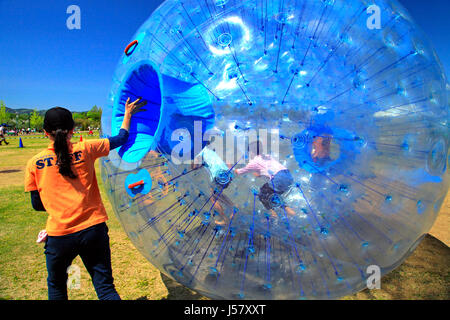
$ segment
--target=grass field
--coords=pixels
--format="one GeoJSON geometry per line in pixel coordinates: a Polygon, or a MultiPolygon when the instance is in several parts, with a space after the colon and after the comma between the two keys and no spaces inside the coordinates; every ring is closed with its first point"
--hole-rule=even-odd
{"type": "MultiPolygon", "coordinates": [[[[47,275],[43,245],[35,242],[37,235],[45,226],[47,216],[45,212],[37,212],[32,209],[28,193],[24,193],[23,186],[24,170],[28,159],[48,145],[48,139],[23,137],[24,148],[19,148],[18,137],[8,138],[10,145],[0,147],[0,299],[13,299],[38,300],[47,299],[47,290],[46,279],[47,275]]],[[[409,258],[397,269],[383,278],[380,290],[364,290],[354,295],[342,299],[450,299],[450,250],[448,243],[449,198],[447,198],[438,220],[433,228],[435,236],[428,235],[409,258]]],[[[110,218],[108,222],[111,244],[113,273],[117,290],[123,299],[147,299],[151,300],[168,299],[207,299],[200,295],[176,283],[163,275],[138,253],[125,234],[115,216],[104,192],[97,163],[97,173],[104,202],[110,218]]],[[[78,256],[73,263],[81,267],[81,288],[69,290],[69,299],[97,299],[90,278],[78,256]]],[[[97,138],[88,136],[83,135],[83,139],[97,138]]],[[[73,141],[80,140],[78,134],[73,141]]]]}

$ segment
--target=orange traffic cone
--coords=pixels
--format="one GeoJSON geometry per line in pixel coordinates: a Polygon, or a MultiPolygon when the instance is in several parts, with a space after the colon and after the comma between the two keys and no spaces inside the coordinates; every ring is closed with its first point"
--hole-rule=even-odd
{"type": "Polygon", "coordinates": [[[80,135],[80,142],[84,141],[83,140],[82,135],[80,135]]]}

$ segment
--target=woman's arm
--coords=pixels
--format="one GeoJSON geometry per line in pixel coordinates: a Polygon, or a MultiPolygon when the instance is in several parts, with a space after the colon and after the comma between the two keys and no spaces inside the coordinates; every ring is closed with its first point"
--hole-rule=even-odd
{"type": "Polygon", "coordinates": [[[40,196],[39,191],[35,190],[30,192],[31,196],[31,201],[33,209],[37,211],[46,211],[42,203],[40,196]]]}
{"type": "Polygon", "coordinates": [[[121,128],[127,131],[129,131],[130,127],[131,117],[135,114],[142,111],[146,111],[142,109],[139,109],[147,104],[146,100],[141,102],[142,98],[140,96],[138,99],[131,103],[130,102],[130,98],[128,98],[125,104],[125,112],[124,117],[121,128]]]}
{"type": "Polygon", "coordinates": [[[121,128],[118,135],[113,137],[110,137],[108,138],[110,143],[110,150],[116,149],[117,148],[123,145],[127,142],[129,135],[128,131],[122,128],[121,128]]]}
{"type": "Polygon", "coordinates": [[[148,102],[144,101],[140,102],[142,98],[138,98],[138,99],[131,103],[130,102],[130,98],[128,98],[125,105],[125,112],[121,128],[118,135],[113,137],[108,138],[110,143],[110,151],[123,145],[127,142],[129,136],[129,132],[131,120],[131,118],[134,114],[144,110],[139,109],[143,106],[148,102]]]}

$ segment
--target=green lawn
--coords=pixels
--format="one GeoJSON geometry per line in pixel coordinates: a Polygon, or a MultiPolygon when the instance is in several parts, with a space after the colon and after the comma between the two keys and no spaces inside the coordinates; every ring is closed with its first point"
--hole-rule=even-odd
{"type": "MultiPolygon", "coordinates": [[[[9,138],[10,145],[0,147],[0,200],[0,235],[2,240],[0,244],[0,299],[47,299],[47,292],[46,279],[47,275],[43,245],[35,242],[38,234],[45,226],[47,216],[45,212],[37,212],[32,209],[29,194],[24,192],[23,185],[24,169],[28,159],[48,145],[48,139],[22,138],[25,148],[18,148],[18,138],[9,138]]],[[[97,169],[97,175],[105,205],[110,217],[108,224],[110,231],[113,270],[113,274],[118,292],[125,299],[165,299],[169,294],[159,272],[139,254],[128,239],[114,215],[111,207],[103,190],[99,169],[97,169]]],[[[69,299],[97,299],[96,295],[87,272],[84,268],[81,260],[78,256],[73,263],[81,267],[81,289],[69,290],[69,299]]],[[[90,137],[83,135],[83,139],[98,138],[98,136],[90,137]]],[[[189,290],[184,290],[182,294],[188,294],[189,290]]],[[[80,139],[78,134],[73,142],[80,139]]]]}
{"type": "MultiPolygon", "coordinates": [[[[46,269],[43,244],[37,244],[35,241],[40,230],[45,228],[46,213],[34,211],[31,207],[29,195],[23,191],[23,171],[28,159],[48,145],[48,140],[36,138],[22,138],[25,148],[19,148],[19,139],[9,137],[9,146],[0,146],[0,299],[47,299],[46,269]]],[[[450,250],[445,244],[428,235],[412,255],[396,270],[383,278],[380,290],[366,290],[342,299],[450,299],[450,250]]],[[[96,170],[105,205],[110,217],[108,224],[110,231],[113,273],[117,290],[123,299],[206,299],[201,296],[172,281],[163,275],[138,253],[122,230],[104,193],[99,170],[96,170]]],[[[97,299],[88,274],[78,257],[73,263],[81,267],[81,289],[69,290],[69,299],[97,299]]],[[[89,137],[83,133],[83,139],[95,138],[99,136],[89,137]]],[[[78,134],[73,141],[80,139],[78,134]]]]}

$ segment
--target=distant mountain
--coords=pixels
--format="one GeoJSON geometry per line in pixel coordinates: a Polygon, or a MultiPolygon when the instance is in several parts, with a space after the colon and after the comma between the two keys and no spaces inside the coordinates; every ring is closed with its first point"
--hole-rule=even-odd
{"type": "MultiPolygon", "coordinates": [[[[35,110],[31,109],[22,108],[18,109],[14,109],[6,107],[6,112],[10,113],[19,114],[29,114],[33,112],[35,110]]],[[[46,112],[46,110],[39,110],[37,111],[39,115],[44,116],[46,112]]]]}
{"type": "MultiPolygon", "coordinates": [[[[33,109],[28,109],[24,108],[14,109],[6,107],[6,112],[16,114],[30,114],[35,110],[33,109]]],[[[41,116],[45,116],[45,114],[47,110],[37,110],[38,114],[41,116]]],[[[88,111],[80,112],[79,112],[76,111],[71,113],[84,113],[88,111]]]]}

